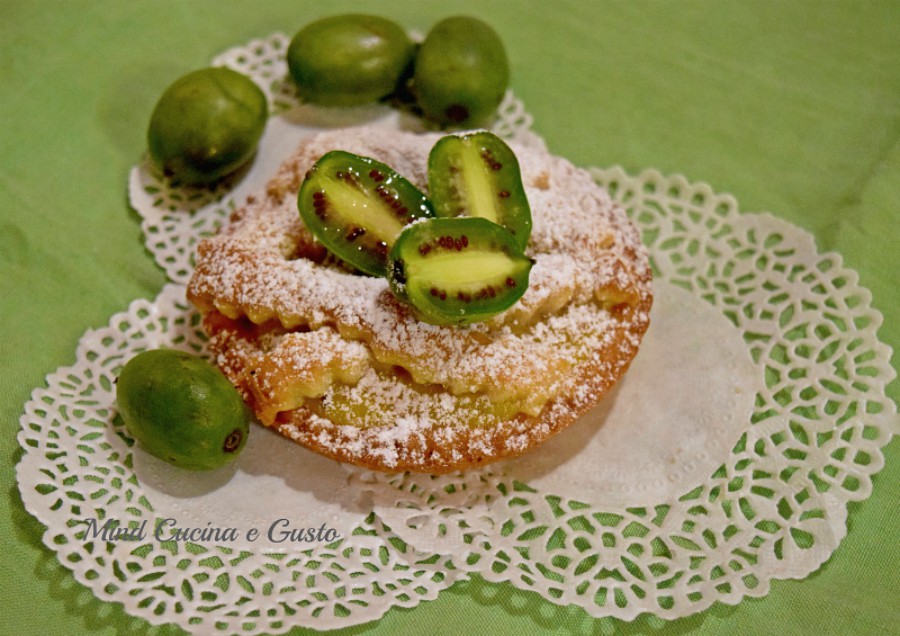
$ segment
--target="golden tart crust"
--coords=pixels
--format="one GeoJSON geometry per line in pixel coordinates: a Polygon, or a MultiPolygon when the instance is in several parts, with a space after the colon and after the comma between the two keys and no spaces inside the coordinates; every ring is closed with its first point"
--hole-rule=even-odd
{"type": "Polygon", "coordinates": [[[303,225],[296,207],[296,194],[307,170],[326,151],[338,149],[376,158],[427,192],[426,160],[438,136],[369,127],[325,132],[306,140],[271,179],[264,193],[248,200],[217,235],[201,242],[187,296],[201,310],[216,361],[254,410],[262,424],[322,454],[369,468],[393,471],[447,472],[523,453],[575,420],[596,404],[626,371],[648,326],[652,299],[650,265],[636,229],[585,172],[541,149],[511,145],[518,158],[534,221],[528,253],[535,261],[528,289],[516,306],[486,322],[463,327],[430,325],[417,320],[408,308],[390,293],[386,280],[350,273],[326,253],[303,225]]]}

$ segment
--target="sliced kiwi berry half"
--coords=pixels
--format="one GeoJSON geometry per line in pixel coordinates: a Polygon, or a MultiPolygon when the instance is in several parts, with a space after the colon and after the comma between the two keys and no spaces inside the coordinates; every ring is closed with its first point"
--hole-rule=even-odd
{"type": "Polygon", "coordinates": [[[402,232],[391,249],[387,271],[390,287],[397,296],[411,304],[419,318],[425,322],[441,325],[462,325],[484,320],[509,308],[524,294],[533,262],[523,252],[516,238],[504,227],[484,218],[475,217],[429,219],[411,225],[402,232]]]}
{"type": "Polygon", "coordinates": [[[431,205],[425,195],[406,179],[381,162],[344,151],[336,150],[323,155],[307,174],[298,194],[298,207],[303,222],[325,247],[342,260],[364,273],[376,276],[385,276],[388,252],[405,226],[418,219],[434,216],[431,205]]]}
{"type": "Polygon", "coordinates": [[[530,236],[532,224],[530,207],[522,183],[518,161],[509,146],[500,138],[488,131],[447,136],[440,139],[431,150],[428,161],[428,173],[429,187],[436,215],[440,217],[455,217],[459,216],[482,217],[503,226],[514,235],[521,249],[525,250],[530,236]]]}

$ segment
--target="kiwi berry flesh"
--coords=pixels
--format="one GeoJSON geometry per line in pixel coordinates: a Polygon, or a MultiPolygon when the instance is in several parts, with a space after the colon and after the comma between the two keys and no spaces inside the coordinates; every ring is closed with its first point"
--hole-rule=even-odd
{"type": "Polygon", "coordinates": [[[338,257],[360,271],[375,276],[385,276],[389,251],[405,226],[420,218],[434,216],[431,205],[425,195],[406,179],[384,164],[373,159],[338,150],[324,154],[307,174],[299,190],[298,207],[303,222],[325,247],[338,257]]]}
{"type": "Polygon", "coordinates": [[[428,158],[428,181],[435,212],[438,217],[454,217],[461,216],[482,217],[503,226],[512,233],[523,250],[527,247],[532,225],[531,211],[523,186],[518,162],[512,150],[502,139],[490,132],[478,132],[468,134],[444,136],[434,145],[428,158]]]}
{"type": "Polygon", "coordinates": [[[509,308],[522,296],[527,288],[532,262],[522,251],[515,237],[502,226],[479,216],[453,218],[433,218],[411,225],[401,233],[390,252],[387,273],[391,288],[398,297],[408,302],[421,320],[438,325],[459,325],[482,321],[509,308]]]}

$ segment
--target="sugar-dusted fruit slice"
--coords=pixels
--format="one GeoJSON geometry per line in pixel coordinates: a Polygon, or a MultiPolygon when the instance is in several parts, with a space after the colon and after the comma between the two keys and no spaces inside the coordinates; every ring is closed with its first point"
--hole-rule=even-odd
{"type": "Polygon", "coordinates": [[[412,305],[421,320],[434,324],[466,324],[484,320],[509,308],[525,293],[533,261],[523,254],[515,237],[503,227],[484,218],[464,217],[451,219],[435,218],[413,224],[403,231],[390,252],[387,272],[390,285],[395,294],[412,305]]]}
{"type": "Polygon", "coordinates": [[[434,215],[427,197],[411,183],[388,166],[371,158],[359,156],[345,151],[331,151],[320,158],[308,173],[299,190],[298,205],[302,220],[324,246],[334,254],[360,271],[375,276],[384,276],[388,253],[405,226],[417,219],[434,215]]]}
{"type": "Polygon", "coordinates": [[[503,226],[513,234],[522,250],[526,248],[531,232],[532,222],[530,206],[523,187],[518,161],[509,146],[500,138],[488,131],[443,137],[432,147],[428,162],[429,187],[436,215],[440,217],[455,217],[460,216],[481,217],[503,226]]]}

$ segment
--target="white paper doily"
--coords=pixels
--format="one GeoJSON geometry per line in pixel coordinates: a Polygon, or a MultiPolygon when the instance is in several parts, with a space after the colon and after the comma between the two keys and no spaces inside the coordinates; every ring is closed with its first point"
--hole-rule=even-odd
{"type": "MultiPolygon", "coordinates": [[[[631,619],[644,612],[671,619],[703,610],[716,601],[733,604],[744,597],[765,595],[773,578],[804,578],[828,559],[846,533],[847,503],[869,497],[872,477],[883,465],[881,449],[900,428],[894,403],[885,396],[885,387],[895,376],[888,348],[876,339],[881,317],[870,305],[870,296],[836,254],[818,254],[810,234],[767,214],[739,214],[733,197],[717,195],[707,186],[649,171],[635,178],[615,169],[594,171],[595,178],[625,205],[642,231],[656,271],[656,289],[668,296],[670,284],[688,291],[694,300],[718,312],[737,334],[757,371],[753,404],[730,451],[711,456],[713,467],[687,486],[683,466],[657,437],[670,440],[680,417],[667,414],[688,391],[702,398],[737,371],[725,345],[720,360],[685,360],[683,377],[672,380],[666,357],[635,360],[658,368],[641,369],[644,395],[652,423],[628,420],[641,415],[611,407],[616,420],[603,422],[605,405],[593,417],[602,425],[578,439],[536,450],[551,456],[500,463],[477,471],[445,476],[385,475],[356,470],[359,488],[368,490],[377,514],[404,539],[419,548],[455,556],[455,564],[490,581],[508,581],[560,605],[577,604],[592,615],[631,619]],[[603,471],[604,461],[626,469],[615,479],[634,482],[635,490],[624,495],[583,475],[603,471]],[[617,442],[616,435],[641,423],[646,444],[617,442]],[[672,478],[659,481],[646,468],[649,462],[672,478]],[[662,486],[649,493],[639,485],[647,480],[662,486]],[[581,442],[594,453],[570,453],[581,442]]],[[[693,414],[704,427],[721,426],[720,396],[709,395],[710,407],[693,414]]],[[[674,338],[705,333],[713,342],[723,342],[719,332],[699,323],[669,332],[674,338]]],[[[630,372],[621,388],[629,390],[630,372]]]]}
{"type": "MultiPolygon", "coordinates": [[[[623,461],[603,478],[575,480],[577,463],[553,466],[550,452],[574,455],[563,440],[546,445],[546,455],[441,478],[387,476],[340,468],[257,428],[235,469],[193,480],[135,449],[115,417],[113,381],[123,361],[141,349],[164,344],[202,352],[197,316],[183,302],[183,286],[169,284],[155,301],[138,301],[103,329],[84,334],[74,364],[51,374],[26,405],[18,438],[25,452],[16,470],[25,506],[47,527],[43,542],[101,599],[122,603],[126,611],[155,623],[173,622],[194,633],[280,633],[296,625],[325,629],[375,620],[391,607],[411,607],[471,573],[533,591],[556,604],[576,604],[592,615],[630,619],[645,611],[669,619],[767,592],[772,578],[805,577],[827,559],[846,532],[846,503],[869,496],[872,476],[883,466],[881,448],[900,427],[893,403],[883,389],[894,378],[889,349],[876,339],[881,316],[871,308],[869,294],[835,254],[819,255],[810,235],[771,216],[739,214],[736,201],[707,187],[649,171],[635,177],[615,168],[593,173],[628,209],[648,243],[659,281],[656,325],[668,324],[685,339],[708,329],[723,346],[721,359],[697,368],[696,391],[717,392],[714,409],[696,415],[695,395],[680,394],[677,410],[684,425],[706,427],[703,441],[672,448],[662,434],[631,463],[623,461]],[[83,519],[117,519],[134,527],[172,517],[185,527],[234,526],[245,539],[184,544],[151,538],[142,542],[86,540],[83,519]],[[282,517],[296,527],[334,527],[341,540],[285,546],[246,541],[251,526],[262,531],[282,517]],[[656,472],[646,483],[634,484],[634,467],[656,472]],[[693,299],[694,324],[677,317],[693,299]],[[360,484],[367,490],[368,502],[353,493],[360,484]]],[[[222,224],[230,211],[259,187],[303,135],[322,128],[375,122],[406,128],[416,123],[382,106],[345,110],[316,109],[299,103],[284,77],[285,36],[279,34],[227,52],[215,60],[253,76],[269,97],[274,111],[254,165],[214,191],[170,188],[144,164],[133,169],[128,186],[132,203],[141,215],[147,246],[172,281],[183,285],[190,276],[193,245],[222,224]]],[[[609,454],[627,440],[616,423],[639,420],[652,431],[651,409],[626,408],[628,400],[606,404],[571,431],[609,454]]],[[[523,143],[541,144],[521,103],[509,94],[493,129],[523,143]]],[[[634,381],[628,375],[616,394],[639,393],[638,373],[654,376],[653,364],[638,357],[634,381]]],[[[652,343],[644,350],[674,357],[697,349],[685,343],[652,343]]],[[[658,404],[665,404],[673,375],[646,389],[658,404]]]]}
{"type": "Polygon", "coordinates": [[[139,351],[162,346],[203,353],[203,339],[198,316],[185,304],[183,287],[169,284],[154,301],[135,301],[127,312],[113,316],[108,327],[86,333],[79,343],[76,364],[53,372],[26,405],[18,441],[26,451],[16,471],[25,507],[48,527],[42,540],[79,579],[101,599],[123,603],[125,610],[156,624],[171,622],[195,633],[281,633],[298,624],[327,629],[375,620],[391,607],[410,607],[432,598],[455,580],[455,570],[447,558],[417,552],[386,530],[374,516],[351,505],[344,468],[291,444],[274,444],[274,435],[257,426],[234,468],[198,474],[172,468],[134,448],[115,412],[115,380],[123,364],[139,351]],[[109,519],[144,536],[131,541],[95,532],[109,519]],[[194,540],[175,540],[176,529],[220,530],[219,536],[195,535],[194,540]],[[251,542],[246,535],[255,528],[260,535],[251,542]]]}

